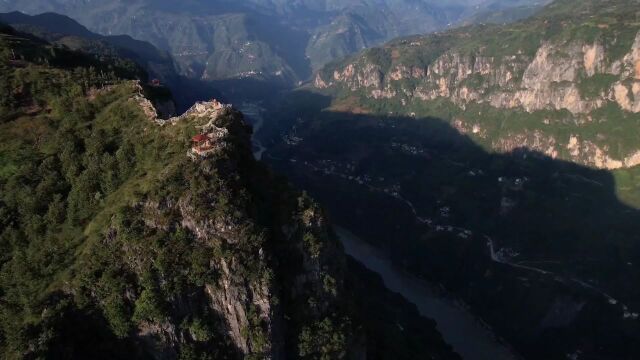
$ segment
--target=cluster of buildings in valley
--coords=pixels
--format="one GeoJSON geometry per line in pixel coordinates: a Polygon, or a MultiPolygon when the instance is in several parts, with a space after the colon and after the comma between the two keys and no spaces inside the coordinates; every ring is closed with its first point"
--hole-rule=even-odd
{"type": "Polygon", "coordinates": [[[299,136],[298,136],[297,132],[298,128],[298,124],[302,123],[303,122],[302,118],[298,117],[296,120],[297,124],[295,124],[285,133],[281,133],[281,138],[283,143],[289,146],[296,146],[305,140],[303,138],[299,136]]]}
{"type": "Polygon", "coordinates": [[[208,51],[201,49],[194,48],[194,49],[180,51],[172,54],[175,57],[182,57],[197,56],[208,55],[208,51]]]}
{"type": "Polygon", "coordinates": [[[282,134],[281,138],[283,142],[289,146],[295,146],[302,142],[304,139],[298,136],[297,137],[295,125],[294,128],[288,133],[282,134]]]}
{"type": "MultiPolygon", "coordinates": [[[[407,204],[420,223],[432,226],[434,231],[441,232],[452,233],[458,237],[463,239],[467,239],[473,236],[473,231],[460,227],[444,224],[440,224],[430,218],[424,218],[419,216],[413,203],[406,199],[401,194],[401,187],[399,183],[391,184],[385,184],[385,177],[373,177],[369,175],[360,175],[356,174],[356,167],[354,162],[342,163],[331,160],[319,160],[314,162],[306,161],[299,161],[295,159],[290,159],[292,163],[299,163],[315,171],[327,175],[336,176],[349,181],[368,187],[370,190],[386,194],[402,202],[407,204]]],[[[443,221],[450,218],[452,210],[448,205],[441,205],[437,210],[436,216],[443,221]]]]}
{"type": "Polygon", "coordinates": [[[352,181],[361,185],[365,185],[376,190],[393,195],[398,195],[400,190],[400,184],[385,185],[385,177],[374,177],[367,174],[357,174],[356,171],[357,170],[354,162],[348,162],[344,163],[337,161],[331,160],[303,161],[299,161],[295,159],[290,159],[290,162],[295,163],[299,162],[315,171],[322,173],[326,175],[331,175],[339,177],[345,180],[352,181]]]}
{"type": "Polygon", "coordinates": [[[391,144],[391,148],[406,154],[417,156],[421,156],[430,159],[431,157],[428,151],[421,147],[393,141],[391,144]]]}
{"type": "Polygon", "coordinates": [[[515,191],[519,191],[523,189],[524,185],[530,181],[529,177],[516,178],[498,177],[498,182],[504,185],[507,189],[515,191]]]}
{"type": "Polygon", "coordinates": [[[286,134],[282,136],[282,139],[284,143],[290,146],[295,146],[297,145],[304,140],[304,139],[293,134],[286,134]]]}

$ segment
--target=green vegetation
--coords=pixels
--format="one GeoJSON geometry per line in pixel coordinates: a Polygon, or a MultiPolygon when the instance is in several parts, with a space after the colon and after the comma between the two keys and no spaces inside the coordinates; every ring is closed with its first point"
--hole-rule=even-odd
{"type": "MultiPolygon", "coordinates": [[[[160,351],[176,352],[182,358],[239,358],[242,354],[227,332],[226,307],[214,312],[218,298],[245,309],[249,325],[241,330],[250,358],[263,358],[271,349],[273,338],[268,331],[270,322],[286,321],[288,330],[281,336],[287,350],[296,355],[303,328],[324,329],[323,320],[335,314],[334,325],[344,331],[327,351],[345,353],[351,329],[341,291],[341,256],[322,222],[320,209],[307,197],[296,194],[252,159],[247,128],[238,112],[230,109],[218,117],[215,125],[228,129],[225,145],[215,156],[193,162],[186,155],[191,138],[208,119],[193,118],[171,126],[161,127],[148,119],[134,98],[140,91],[136,83],[125,78],[135,78],[139,71],[62,49],[6,28],[0,36],[0,78],[2,86],[0,117],[0,352],[2,358],[149,358],[151,348],[139,345],[140,333],[147,333],[160,351]],[[275,319],[261,305],[281,302],[291,307],[286,320],[275,319]],[[309,261],[323,270],[322,279],[299,282],[300,274],[309,271],[309,261]],[[164,340],[158,329],[172,331],[179,344],[164,340]],[[232,298],[222,294],[232,285],[232,298]],[[284,235],[279,229],[294,229],[284,235]],[[302,288],[292,294],[294,285],[302,288]]],[[[142,91],[153,100],[167,100],[167,92],[156,88],[142,91]]],[[[313,344],[304,346],[308,351],[324,353],[326,349],[315,349],[313,344]]]]}
{"type": "MultiPolygon", "coordinates": [[[[336,85],[318,92],[331,96],[331,109],[375,114],[380,116],[401,115],[422,118],[434,117],[445,120],[457,127],[488,151],[512,150],[515,137],[524,145],[572,161],[591,166],[604,166],[605,160],[624,161],[637,152],[639,114],[622,109],[612,95],[614,84],[619,81],[630,89],[633,82],[634,64],[622,63],[623,57],[629,53],[640,28],[637,10],[638,0],[589,1],[561,0],[547,6],[533,17],[508,25],[474,25],[439,33],[395,40],[379,48],[367,50],[358,56],[328,66],[319,73],[327,81],[333,81],[336,85]],[[591,51],[595,75],[587,76],[587,69],[577,68],[575,81],[556,81],[548,79],[534,85],[520,81],[543,43],[549,45],[545,66],[571,66],[585,62],[584,45],[599,45],[591,51]],[[382,77],[381,89],[390,90],[394,96],[375,99],[372,95],[372,89],[363,87],[353,89],[353,84],[363,77],[382,77]],[[426,76],[417,78],[410,76],[393,81],[389,75],[399,67],[422,71],[431,66],[432,72],[426,76]],[[333,71],[342,69],[349,64],[354,64],[354,76],[343,83],[333,80],[333,71]],[[534,111],[524,111],[523,107],[514,107],[523,97],[537,104],[534,111]],[[419,92],[438,94],[446,84],[448,93],[433,100],[423,100],[419,92]],[[439,68],[432,65],[439,57],[445,67],[445,74],[438,74],[439,68]],[[487,72],[471,69],[479,66],[491,67],[487,72]],[[575,85],[581,98],[574,97],[571,91],[575,85]],[[472,74],[461,74],[466,66],[472,74]],[[578,144],[570,144],[571,138],[578,140],[578,144]],[[511,80],[505,83],[506,70],[511,80]],[[527,91],[520,96],[516,92],[523,89],[527,91]]],[[[630,90],[629,99],[635,101],[630,90]]]]}
{"type": "Polygon", "coordinates": [[[624,346],[640,340],[640,328],[633,314],[640,309],[640,292],[627,285],[640,280],[639,194],[640,167],[605,172],[588,166],[615,167],[639,151],[640,115],[623,109],[612,97],[612,86],[619,81],[630,89],[636,65],[621,61],[629,53],[640,28],[637,0],[587,1],[557,0],[531,18],[509,25],[475,25],[435,34],[403,38],[326,67],[319,73],[325,81],[336,84],[326,89],[299,90],[277,115],[278,128],[269,134],[273,144],[267,157],[274,168],[285,173],[323,203],[337,222],[384,250],[402,267],[416,275],[437,281],[459,296],[528,359],[563,358],[579,349],[584,358],[636,358],[640,348],[624,346]],[[525,90],[529,100],[576,102],[571,92],[557,94],[558,90],[572,90],[575,85],[582,100],[600,100],[597,109],[580,111],[542,105],[529,112],[511,105],[520,99],[500,96],[525,90]],[[352,88],[367,77],[384,79],[380,90],[391,90],[395,96],[374,99],[371,87],[352,88]],[[545,72],[557,62],[563,68],[579,64],[574,81],[559,81],[562,75],[545,77],[545,72]],[[421,72],[432,66],[429,76],[392,80],[390,73],[401,66],[421,72]],[[533,84],[520,82],[542,44],[548,44],[548,57],[530,67],[533,84]],[[333,72],[341,70],[353,63],[353,76],[342,84],[334,79],[333,72]],[[414,91],[437,94],[446,85],[449,91],[434,100],[422,100],[414,91]],[[571,316],[558,320],[557,309],[578,309],[571,316]],[[283,134],[293,134],[302,141],[293,144],[281,140],[283,134]],[[472,68],[488,65],[492,68],[467,77],[472,68]],[[445,73],[432,64],[441,57],[445,73]],[[490,258],[489,240],[496,253],[490,258]],[[507,69],[512,80],[504,81],[507,69]],[[478,95],[479,101],[466,101],[478,95]]]}
{"type": "MultiPolygon", "coordinates": [[[[4,58],[0,70],[3,87],[0,131],[1,141],[0,212],[5,215],[0,240],[4,255],[2,262],[2,353],[9,359],[27,351],[42,355],[51,350],[56,332],[41,314],[45,313],[54,318],[66,310],[55,305],[59,301],[67,301],[78,277],[90,269],[80,265],[88,245],[99,241],[108,222],[109,214],[132,200],[131,193],[145,186],[143,175],[166,149],[165,145],[150,152],[139,136],[146,120],[133,102],[127,101],[134,88],[122,81],[123,76],[135,76],[140,71],[136,68],[98,62],[92,58],[47,45],[8,30],[1,35],[0,44],[4,58]],[[93,98],[89,94],[92,88],[114,83],[114,90],[93,98]],[[34,346],[35,334],[41,334],[41,341],[34,346]],[[57,292],[61,293],[58,301],[50,297],[57,292]]],[[[129,307],[119,294],[125,290],[122,272],[114,269],[103,274],[103,285],[100,289],[104,316],[117,336],[127,336],[131,327],[129,307]]],[[[156,314],[150,311],[150,291],[144,290],[135,315],[142,317],[156,314]]],[[[76,306],[83,303],[82,294],[77,292],[76,306]]],[[[106,256],[113,256],[112,249],[103,248],[106,256]]]]}
{"type": "Polygon", "coordinates": [[[360,56],[351,57],[327,66],[322,73],[327,75],[335,69],[353,61],[362,59],[380,66],[384,72],[390,69],[390,58],[393,65],[403,65],[425,67],[446,52],[455,52],[465,55],[493,57],[499,62],[505,57],[514,55],[532,57],[543,42],[567,44],[573,41],[580,41],[590,44],[596,41],[605,46],[608,64],[621,59],[629,50],[640,27],[635,9],[637,0],[615,0],[607,4],[594,0],[578,2],[573,0],[562,0],[552,3],[530,18],[507,25],[473,25],[459,28],[440,33],[398,39],[390,42],[383,47],[365,50],[360,56]]]}
{"type": "Polygon", "coordinates": [[[326,318],[319,323],[304,328],[300,336],[299,354],[304,359],[328,360],[342,358],[346,355],[345,350],[347,338],[345,334],[345,329],[337,326],[332,319],[326,318]]]}
{"type": "Polygon", "coordinates": [[[578,84],[578,89],[580,90],[580,94],[583,98],[590,99],[598,98],[603,96],[603,94],[607,95],[607,93],[611,87],[619,78],[618,76],[607,74],[595,74],[594,76],[583,78],[578,84]]]}

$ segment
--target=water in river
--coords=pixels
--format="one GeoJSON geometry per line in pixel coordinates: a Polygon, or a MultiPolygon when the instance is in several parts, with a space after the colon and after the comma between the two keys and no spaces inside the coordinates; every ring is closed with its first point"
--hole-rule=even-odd
{"type": "Polygon", "coordinates": [[[260,131],[264,123],[263,113],[264,109],[263,109],[257,104],[247,102],[243,102],[239,108],[243,113],[249,120],[253,127],[254,136],[252,137],[253,151],[254,156],[257,160],[261,160],[262,156],[266,149],[262,144],[257,138],[256,134],[260,131]]]}
{"type": "Polygon", "coordinates": [[[433,319],[437,322],[437,327],[446,342],[452,346],[456,352],[466,360],[513,360],[519,358],[509,348],[497,341],[491,331],[484,326],[470,313],[456,304],[453,300],[442,295],[442,293],[427,283],[395,267],[385,255],[344,228],[335,227],[336,232],[343,243],[346,253],[351,256],[370,270],[380,275],[388,289],[401,295],[417,307],[421,315],[433,319]]]}
{"type": "MultiPolygon", "coordinates": [[[[395,267],[387,257],[379,251],[344,228],[335,227],[336,231],[344,246],[346,253],[361,263],[370,270],[380,275],[388,289],[403,296],[407,300],[416,305],[421,315],[433,319],[437,322],[437,327],[446,342],[450,344],[456,352],[466,360],[511,360],[520,359],[509,348],[497,341],[492,332],[480,323],[474,316],[425,282],[395,267]]],[[[264,121],[261,108],[255,104],[243,103],[241,109],[252,122],[254,129],[254,134],[260,130],[264,121]]],[[[266,148],[253,136],[254,157],[259,161],[266,148]]]]}

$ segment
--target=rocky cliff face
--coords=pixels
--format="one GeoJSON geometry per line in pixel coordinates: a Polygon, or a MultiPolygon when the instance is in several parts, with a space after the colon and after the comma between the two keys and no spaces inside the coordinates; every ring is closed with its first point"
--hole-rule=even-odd
{"type": "MultiPolygon", "coordinates": [[[[166,168],[160,178],[175,177],[191,182],[190,186],[173,188],[162,180],[130,207],[124,207],[126,218],[114,217],[104,239],[87,260],[101,256],[104,245],[117,254],[129,278],[124,305],[139,313],[148,290],[156,295],[154,310],[134,318],[135,336],[152,357],[171,359],[191,348],[204,352],[215,341],[223,345],[225,356],[282,359],[298,351],[301,333],[307,327],[324,320],[341,321],[342,291],[344,256],[319,208],[305,196],[299,196],[275,180],[252,158],[248,128],[239,112],[218,102],[198,103],[183,115],[166,120],[159,120],[151,102],[136,93],[131,97],[151,126],[171,132],[178,128],[216,127],[225,130],[226,147],[214,155],[204,158],[190,158],[179,152],[171,168],[166,168]],[[173,238],[176,233],[189,240],[182,252],[165,256],[189,256],[171,264],[172,272],[160,270],[167,260],[160,249],[148,251],[139,237],[156,236],[173,238]],[[190,262],[193,256],[199,257],[197,266],[190,262]],[[187,276],[176,283],[175,277],[187,276]],[[193,281],[195,273],[203,276],[193,281]]],[[[345,342],[332,353],[339,357],[347,355],[345,342]]],[[[102,259],[113,264],[116,259],[102,259]]],[[[96,286],[88,285],[93,294],[96,286]]],[[[348,330],[342,327],[336,333],[348,330]]]]}
{"type": "MultiPolygon", "coordinates": [[[[609,102],[614,102],[627,112],[640,113],[640,105],[635,99],[640,90],[640,33],[638,33],[630,50],[621,60],[616,60],[609,64],[605,62],[604,47],[598,43],[588,44],[577,42],[567,44],[557,43],[543,43],[533,57],[517,54],[498,57],[484,55],[482,50],[472,54],[464,54],[454,50],[441,55],[426,67],[396,64],[387,69],[373,63],[357,64],[352,63],[333,71],[332,76],[328,79],[321,73],[316,74],[314,85],[320,89],[342,85],[353,91],[363,89],[374,99],[391,98],[401,94],[409,98],[417,98],[425,101],[446,98],[461,107],[471,102],[487,103],[494,107],[502,109],[520,108],[528,112],[543,110],[567,110],[573,114],[585,114],[602,107],[609,102]],[[581,81],[598,75],[610,75],[618,78],[593,98],[585,97],[578,88],[581,81]],[[404,80],[412,80],[416,83],[409,87],[397,84],[404,80]],[[481,79],[476,85],[472,81],[481,79]]],[[[412,46],[421,46],[418,41],[412,46]]]]}
{"type": "MultiPolygon", "coordinates": [[[[374,52],[367,52],[338,66],[328,68],[316,74],[314,86],[319,89],[334,89],[356,93],[371,102],[385,103],[400,102],[398,112],[408,114],[413,112],[420,102],[429,104],[446,99],[462,112],[477,104],[488,112],[492,109],[515,114],[519,112],[539,115],[542,126],[549,113],[562,114],[564,121],[576,123],[575,133],[561,138],[551,130],[539,130],[557,144],[552,148],[534,146],[533,149],[567,158],[586,164],[610,169],[637,165],[636,156],[638,148],[630,148],[620,153],[612,153],[604,142],[582,136],[583,128],[589,127],[589,123],[606,121],[619,122],[619,115],[601,119],[611,108],[618,108],[627,118],[636,118],[640,110],[640,29],[622,20],[612,24],[598,18],[610,10],[620,12],[627,2],[619,0],[618,10],[603,8],[589,14],[595,19],[593,24],[570,18],[565,21],[548,15],[555,7],[550,7],[536,18],[505,27],[470,28],[429,36],[396,41],[374,52]],[[589,32],[589,35],[574,35],[589,32]]],[[[514,135],[526,138],[525,145],[537,142],[534,129],[520,129],[516,135],[511,132],[493,140],[492,144],[497,150],[508,151],[512,148],[507,144],[514,135]]],[[[456,117],[459,121],[482,125],[484,114],[475,112],[475,119],[463,115],[456,117]]],[[[604,132],[598,134],[599,138],[612,136],[604,132]]],[[[423,111],[417,115],[438,115],[423,111]]]]}

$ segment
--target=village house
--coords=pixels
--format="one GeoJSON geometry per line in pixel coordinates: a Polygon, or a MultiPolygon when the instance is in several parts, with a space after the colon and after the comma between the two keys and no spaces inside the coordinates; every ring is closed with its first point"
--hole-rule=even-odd
{"type": "Polygon", "coordinates": [[[192,138],[192,147],[189,156],[193,157],[197,156],[202,157],[207,157],[224,148],[225,142],[224,144],[223,138],[228,134],[228,130],[224,128],[219,128],[214,126],[209,128],[207,132],[196,135],[192,138]]]}
{"type": "Polygon", "coordinates": [[[204,134],[198,134],[192,138],[192,144],[193,142],[192,150],[194,153],[201,154],[211,149],[211,142],[208,136],[204,134]]]}
{"type": "Polygon", "coordinates": [[[207,134],[198,134],[192,138],[192,148],[191,150],[193,154],[201,157],[205,157],[213,153],[217,148],[217,147],[212,138],[207,134]]]}

